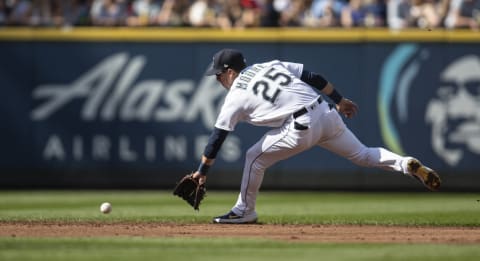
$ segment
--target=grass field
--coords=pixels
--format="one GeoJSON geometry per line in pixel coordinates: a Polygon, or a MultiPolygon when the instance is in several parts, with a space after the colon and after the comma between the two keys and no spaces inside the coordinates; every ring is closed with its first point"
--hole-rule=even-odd
{"type": "MultiPolygon", "coordinates": [[[[157,237],[129,236],[83,237],[37,237],[3,235],[0,239],[0,260],[268,260],[449,260],[480,260],[480,243],[461,244],[457,243],[352,243],[296,242],[259,238],[241,238],[228,234],[221,238],[203,237],[192,238],[171,236],[157,237]]],[[[257,208],[261,224],[361,225],[466,227],[471,229],[480,227],[480,194],[454,193],[374,193],[288,192],[261,192],[258,199],[257,208]]],[[[155,223],[180,224],[198,224],[209,223],[212,217],[227,212],[236,199],[237,192],[210,192],[197,213],[178,198],[172,196],[170,191],[0,191],[0,230],[4,224],[25,223],[58,222],[65,225],[79,223],[131,223],[148,225],[155,223]],[[99,205],[107,200],[113,204],[113,213],[106,215],[99,213],[99,205]]]]}

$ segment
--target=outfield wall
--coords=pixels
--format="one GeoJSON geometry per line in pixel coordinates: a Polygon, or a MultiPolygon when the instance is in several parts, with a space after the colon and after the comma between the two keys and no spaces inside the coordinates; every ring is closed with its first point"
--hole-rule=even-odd
{"type": "MultiPolygon", "coordinates": [[[[439,171],[444,178],[446,190],[480,190],[480,34],[463,31],[416,31],[394,32],[383,30],[272,30],[264,29],[230,32],[211,30],[76,28],[70,31],[50,29],[15,29],[1,28],[0,33],[0,83],[3,98],[0,108],[3,119],[0,130],[0,186],[4,188],[37,187],[80,188],[169,188],[183,174],[196,168],[226,91],[212,79],[201,76],[215,51],[225,47],[242,49],[249,63],[278,59],[304,63],[307,69],[320,72],[360,106],[360,115],[346,123],[366,145],[386,147],[396,152],[415,156],[439,171]]],[[[265,177],[264,188],[325,189],[410,189],[419,187],[412,180],[387,172],[358,167],[318,147],[270,168],[265,177]]],[[[267,129],[240,124],[227,140],[210,175],[209,184],[212,188],[238,188],[245,151],[262,136],[267,129]]]]}

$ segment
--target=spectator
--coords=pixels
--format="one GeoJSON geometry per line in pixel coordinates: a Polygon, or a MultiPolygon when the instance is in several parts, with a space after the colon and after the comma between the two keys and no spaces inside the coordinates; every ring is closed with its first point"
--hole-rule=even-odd
{"type": "Polygon", "coordinates": [[[91,25],[90,13],[91,0],[70,0],[64,4],[62,9],[63,13],[63,26],[82,26],[91,25]]]}
{"type": "Polygon", "coordinates": [[[480,23],[480,0],[451,0],[449,10],[445,20],[445,27],[450,29],[459,28],[470,28],[474,30],[478,30],[480,23]]]}
{"type": "Polygon", "coordinates": [[[30,1],[26,0],[12,0],[8,2],[8,3],[10,11],[7,20],[7,24],[12,25],[29,25],[30,18],[32,11],[32,5],[30,1]]]}
{"type": "Polygon", "coordinates": [[[51,17],[50,8],[51,6],[49,1],[47,0],[35,0],[31,1],[31,12],[29,21],[29,25],[35,26],[44,25],[50,25],[52,16],[51,17]]]}
{"type": "Polygon", "coordinates": [[[291,4],[292,0],[273,0],[272,2],[273,6],[276,11],[281,13],[285,11],[288,7],[291,4]]]}
{"type": "Polygon", "coordinates": [[[237,1],[227,0],[222,0],[224,1],[219,1],[220,7],[218,10],[217,21],[217,27],[224,29],[239,28],[254,27],[258,27],[260,24],[260,20],[261,10],[259,6],[256,1],[252,0],[241,0],[237,1]]]}
{"type": "Polygon", "coordinates": [[[385,6],[383,1],[379,0],[350,0],[349,4],[342,9],[341,18],[341,23],[343,27],[377,27],[385,25],[385,6]]]}
{"type": "Polygon", "coordinates": [[[434,0],[390,0],[388,4],[388,20],[390,28],[395,29],[399,29],[412,27],[427,28],[431,28],[440,26],[441,18],[434,0]]]}
{"type": "Polygon", "coordinates": [[[216,18],[215,1],[211,0],[195,0],[189,9],[188,14],[189,22],[191,26],[198,27],[216,27],[216,18]]]}
{"type": "Polygon", "coordinates": [[[437,12],[439,16],[440,22],[439,27],[442,26],[444,26],[446,17],[448,13],[449,10],[450,0],[436,0],[437,2],[437,12]]]}
{"type": "Polygon", "coordinates": [[[305,14],[306,10],[310,8],[312,4],[312,0],[292,0],[288,2],[288,4],[282,10],[280,17],[280,26],[302,26],[304,22],[303,21],[305,17],[305,14]]]}
{"type": "Polygon", "coordinates": [[[189,25],[188,18],[188,11],[191,4],[189,0],[165,0],[160,11],[157,21],[159,25],[166,26],[174,26],[176,27],[181,26],[185,26],[189,25]]]}
{"type": "Polygon", "coordinates": [[[223,29],[230,29],[240,24],[239,22],[242,18],[242,15],[243,11],[239,1],[221,0],[223,1],[217,1],[220,2],[220,9],[216,12],[218,12],[217,17],[217,26],[223,29]]]}
{"type": "Polygon", "coordinates": [[[379,27],[388,26],[393,29],[397,29],[417,27],[424,28],[444,27],[452,29],[457,28],[470,28],[476,30],[480,28],[480,0],[0,0],[0,25],[13,26],[83,26],[91,25],[98,26],[152,26],[156,25],[171,27],[183,26],[206,27],[214,27],[223,29],[257,27],[288,27],[292,26],[315,27],[379,27]]]}
{"type": "Polygon", "coordinates": [[[62,26],[65,24],[65,9],[70,2],[73,2],[70,0],[65,1],[59,0],[50,0],[50,8],[49,6],[50,11],[49,11],[51,16],[49,20],[50,24],[57,27],[62,26]]]}
{"type": "Polygon", "coordinates": [[[5,1],[4,0],[0,0],[0,26],[6,24],[7,16],[7,9],[5,3],[5,1]]]}
{"type": "Polygon", "coordinates": [[[436,4],[434,0],[412,0],[412,7],[410,13],[413,20],[413,25],[422,28],[434,28],[439,26],[441,21],[436,4]]]}
{"type": "Polygon", "coordinates": [[[391,29],[402,29],[408,27],[408,24],[407,19],[410,8],[409,0],[388,0],[387,7],[387,21],[391,29]]]}
{"type": "Polygon", "coordinates": [[[264,0],[264,2],[261,8],[260,15],[260,26],[263,27],[276,27],[280,26],[279,22],[280,18],[280,12],[276,10],[275,6],[274,5],[275,0],[264,0]]]}
{"type": "Polygon", "coordinates": [[[158,18],[163,2],[159,0],[134,0],[131,4],[131,12],[127,20],[127,26],[143,26],[156,25],[158,22],[158,18]]]}
{"type": "Polygon", "coordinates": [[[94,0],[92,7],[91,13],[92,24],[100,26],[114,26],[125,25],[127,15],[125,2],[118,0],[94,0]]]}
{"type": "Polygon", "coordinates": [[[236,24],[240,27],[258,27],[260,24],[260,13],[261,11],[259,6],[256,0],[240,0],[240,2],[242,9],[242,15],[241,20],[236,24]]]}
{"type": "Polygon", "coordinates": [[[343,0],[314,0],[312,4],[311,9],[312,15],[314,20],[312,25],[316,27],[332,27],[340,25],[340,18],[342,10],[346,5],[343,0]]]}

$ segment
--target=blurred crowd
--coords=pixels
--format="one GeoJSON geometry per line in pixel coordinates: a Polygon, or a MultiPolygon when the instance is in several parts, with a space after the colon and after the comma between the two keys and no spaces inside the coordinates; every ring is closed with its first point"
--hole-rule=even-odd
{"type": "Polygon", "coordinates": [[[0,26],[52,26],[56,27],[71,26],[129,26],[133,27],[144,26],[171,27],[209,27],[225,29],[255,27],[312,27],[316,28],[327,27],[389,27],[394,29],[413,28],[470,28],[477,31],[480,24],[480,0],[0,0],[0,26]]]}

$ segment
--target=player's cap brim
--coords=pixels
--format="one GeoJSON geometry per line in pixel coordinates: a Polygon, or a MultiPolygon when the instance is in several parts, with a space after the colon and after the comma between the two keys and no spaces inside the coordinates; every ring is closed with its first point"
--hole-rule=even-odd
{"type": "Polygon", "coordinates": [[[210,76],[215,75],[222,72],[222,70],[218,68],[215,68],[214,63],[212,62],[207,69],[205,73],[206,76],[210,76]]]}

